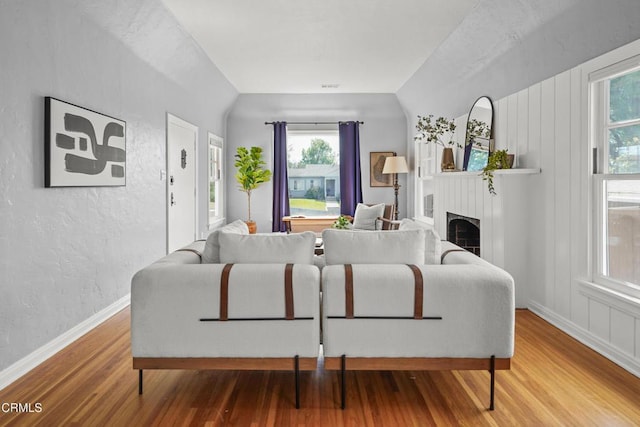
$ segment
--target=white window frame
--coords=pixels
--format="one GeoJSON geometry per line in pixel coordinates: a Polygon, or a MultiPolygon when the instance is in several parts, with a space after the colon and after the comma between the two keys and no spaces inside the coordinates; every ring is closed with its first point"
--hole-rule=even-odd
{"type": "MultiPolygon", "coordinates": [[[[331,124],[327,125],[321,124],[317,124],[312,128],[307,127],[308,125],[297,126],[294,124],[287,125],[287,136],[296,135],[305,135],[322,137],[323,135],[338,136],[339,138],[339,130],[335,125],[331,124]]],[[[317,184],[313,180],[306,178],[302,178],[296,191],[309,190],[312,186],[317,184]]],[[[307,214],[308,217],[322,216],[325,214],[311,215],[307,214]]],[[[339,160],[340,157],[339,147],[337,153],[337,155],[339,160]]],[[[326,186],[325,191],[326,193],[326,186]]]]}
{"type": "MultiPolygon", "coordinates": [[[[593,264],[592,281],[622,294],[640,298],[640,284],[634,284],[612,278],[604,274],[606,268],[607,226],[607,217],[604,212],[608,208],[606,186],[609,181],[632,180],[640,180],[640,174],[608,174],[609,157],[608,142],[610,129],[622,124],[612,125],[609,121],[609,81],[621,75],[640,70],[640,55],[616,63],[589,74],[589,103],[590,113],[589,134],[590,146],[595,149],[596,157],[593,161],[592,181],[593,187],[593,195],[591,203],[593,241],[591,246],[593,264]]],[[[640,123],[640,119],[623,122],[624,126],[640,123]]]]}
{"type": "Polygon", "coordinates": [[[208,171],[208,182],[206,194],[207,199],[208,219],[208,230],[216,228],[224,223],[224,144],[222,138],[210,132],[208,134],[208,163],[207,167],[208,171]],[[215,209],[210,209],[210,187],[212,182],[216,182],[216,198],[215,209]],[[212,158],[216,158],[217,161],[212,162],[212,158]]]}

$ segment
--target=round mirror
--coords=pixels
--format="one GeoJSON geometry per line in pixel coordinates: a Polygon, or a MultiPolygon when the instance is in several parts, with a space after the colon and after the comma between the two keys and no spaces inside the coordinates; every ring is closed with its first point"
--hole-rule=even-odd
{"type": "Polygon", "coordinates": [[[463,171],[480,171],[486,166],[490,151],[490,143],[492,136],[493,108],[491,99],[485,95],[476,100],[471,109],[468,116],[466,132],[463,171]]]}

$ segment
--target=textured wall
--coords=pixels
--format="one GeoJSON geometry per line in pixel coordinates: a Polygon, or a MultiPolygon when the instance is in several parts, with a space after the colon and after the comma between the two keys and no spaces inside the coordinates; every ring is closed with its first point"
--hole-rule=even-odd
{"type": "Polygon", "coordinates": [[[518,0],[481,0],[461,24],[403,86],[397,93],[400,102],[412,117],[418,114],[434,114],[455,117],[468,112],[475,99],[482,95],[487,95],[496,100],[557,74],[640,37],[640,5],[638,0],[518,0]]]}
{"type": "MultiPolygon", "coordinates": [[[[247,219],[246,195],[237,189],[237,184],[234,178],[233,157],[238,146],[261,146],[264,150],[265,159],[270,168],[273,163],[272,150],[273,145],[272,126],[263,125],[265,121],[312,122],[358,120],[366,122],[360,128],[360,139],[363,198],[366,203],[385,202],[393,202],[393,188],[373,188],[369,186],[369,151],[395,151],[400,155],[404,155],[406,147],[406,119],[395,96],[391,94],[367,94],[261,95],[241,94],[228,115],[227,152],[227,163],[229,167],[227,184],[228,220],[247,219]]],[[[272,181],[263,185],[252,193],[252,217],[257,223],[259,231],[271,231],[272,181]]],[[[398,181],[401,185],[399,201],[401,218],[406,216],[406,176],[400,176],[398,181]]]]}
{"type": "MultiPolygon", "coordinates": [[[[134,2],[49,0],[1,1],[0,5],[0,231],[0,371],[127,294],[132,273],[165,253],[165,182],[160,179],[160,171],[165,169],[165,116],[169,112],[200,126],[199,161],[201,170],[206,170],[206,131],[225,136],[225,113],[237,95],[235,90],[157,0],[145,0],[134,2]],[[99,188],[44,188],[44,112],[44,96],[53,96],[127,121],[127,187],[99,188]]],[[[202,199],[199,229],[203,232],[206,222],[206,202],[202,199]]],[[[198,183],[206,188],[206,176],[198,183]]]]}
{"type": "MultiPolygon", "coordinates": [[[[414,153],[412,137],[415,133],[416,116],[428,114],[456,117],[467,114],[473,103],[479,96],[487,95],[495,101],[569,69],[601,54],[640,38],[640,3],[636,0],[560,0],[551,2],[546,0],[481,0],[461,24],[403,86],[396,94],[408,118],[408,133],[407,150],[412,158],[414,153]]],[[[409,180],[409,209],[413,213],[413,174],[409,180]]]]}

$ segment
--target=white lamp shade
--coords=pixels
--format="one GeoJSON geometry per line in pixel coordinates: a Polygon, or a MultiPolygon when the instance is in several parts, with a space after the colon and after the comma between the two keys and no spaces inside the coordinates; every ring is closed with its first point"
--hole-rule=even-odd
{"type": "Polygon", "coordinates": [[[383,174],[400,173],[409,173],[405,157],[403,156],[390,156],[386,158],[382,172],[383,174]]]}

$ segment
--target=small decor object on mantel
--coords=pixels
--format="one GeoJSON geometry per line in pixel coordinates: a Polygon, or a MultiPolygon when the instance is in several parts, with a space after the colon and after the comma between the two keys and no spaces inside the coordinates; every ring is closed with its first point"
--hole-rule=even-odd
{"type": "Polygon", "coordinates": [[[245,147],[238,147],[234,165],[238,170],[235,177],[240,186],[239,190],[247,193],[248,207],[248,218],[246,221],[250,234],[255,234],[257,230],[255,221],[251,220],[251,192],[261,184],[270,180],[271,175],[271,171],[262,167],[266,164],[262,159],[262,148],[253,146],[249,150],[245,147]]]}
{"type": "Polygon", "coordinates": [[[340,215],[337,220],[333,223],[332,228],[339,229],[349,229],[353,226],[352,225],[349,219],[345,216],[344,215],[340,215]]]}
{"type": "Polygon", "coordinates": [[[496,194],[493,182],[493,172],[498,169],[510,169],[513,164],[514,156],[507,153],[507,150],[498,150],[492,152],[489,156],[485,167],[482,172],[482,179],[487,181],[488,189],[489,193],[495,196],[496,194]]]}
{"type": "Polygon", "coordinates": [[[418,133],[414,138],[415,141],[421,141],[425,140],[428,143],[432,142],[441,145],[444,149],[442,154],[441,171],[455,171],[455,164],[453,152],[453,146],[462,147],[453,140],[454,134],[456,127],[454,120],[443,117],[439,117],[434,120],[434,115],[422,116],[418,115],[418,122],[416,126],[418,133]]]}

